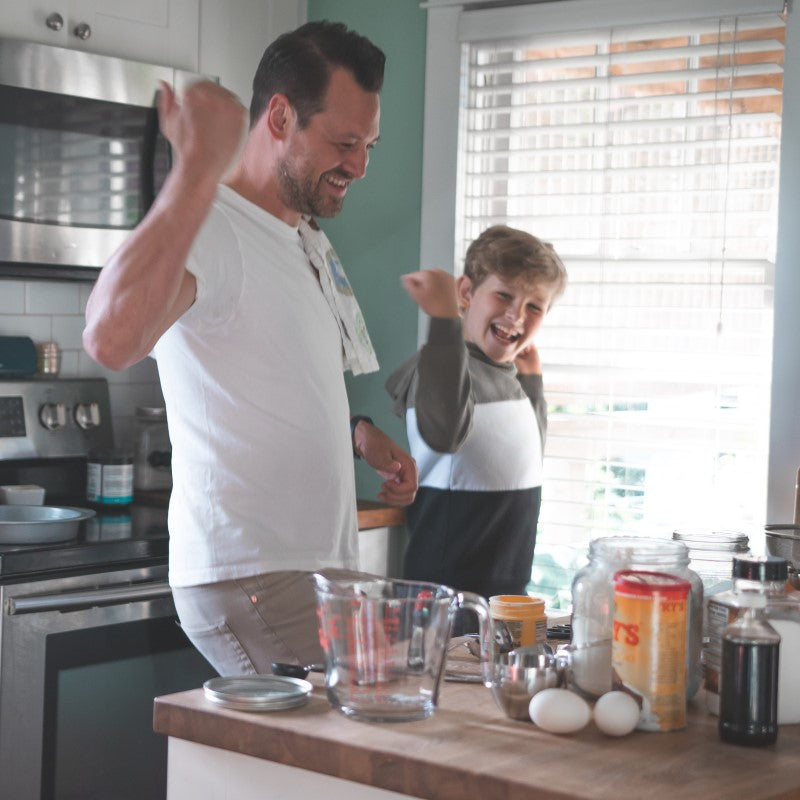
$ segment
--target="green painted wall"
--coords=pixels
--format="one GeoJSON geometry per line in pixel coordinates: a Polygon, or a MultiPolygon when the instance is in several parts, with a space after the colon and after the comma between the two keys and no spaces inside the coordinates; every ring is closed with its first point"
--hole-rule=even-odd
{"type": "MultiPolygon", "coordinates": [[[[350,188],[343,212],[335,219],[320,221],[338,253],[359,300],[381,365],[380,372],[356,377],[346,374],[352,413],[369,414],[382,429],[405,446],[404,423],[392,414],[384,383],[389,374],[417,349],[417,308],[400,286],[400,275],[419,268],[421,182],[426,26],[426,12],[420,8],[418,0],[308,0],[308,20],[325,19],[342,22],[370,39],[386,53],[387,61],[384,86],[381,96],[381,140],[373,152],[366,177],[350,188]]],[[[381,481],[362,463],[357,463],[356,474],[359,497],[373,498],[381,481]]]]}

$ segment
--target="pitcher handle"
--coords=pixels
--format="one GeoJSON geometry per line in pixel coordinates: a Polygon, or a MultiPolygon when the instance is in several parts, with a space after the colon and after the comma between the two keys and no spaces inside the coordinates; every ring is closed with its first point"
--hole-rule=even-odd
{"type": "Polygon", "coordinates": [[[489,607],[487,601],[479,595],[469,592],[458,592],[455,601],[457,607],[473,610],[478,615],[479,631],[480,659],[482,668],[483,682],[486,687],[491,688],[494,680],[493,669],[494,635],[489,607]]]}

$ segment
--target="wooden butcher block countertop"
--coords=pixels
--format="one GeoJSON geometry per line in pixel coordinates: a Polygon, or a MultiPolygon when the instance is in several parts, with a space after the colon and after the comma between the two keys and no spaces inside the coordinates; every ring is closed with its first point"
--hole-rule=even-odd
{"type": "Polygon", "coordinates": [[[354,721],[329,707],[319,674],[310,674],[315,689],[307,705],[296,709],[264,713],[248,713],[225,709],[208,701],[201,689],[155,698],[154,729],[159,733],[430,800],[464,800],[469,797],[490,800],[549,800],[571,798],[654,800],[738,800],[766,798],[800,798],[800,725],[781,727],[777,744],[763,749],[723,744],[718,738],[715,718],[706,712],[702,693],[689,704],[688,727],[680,732],[662,733],[635,732],[624,738],[607,738],[592,723],[573,737],[547,734],[530,723],[508,719],[496,706],[490,690],[478,684],[444,682],[438,710],[428,720],[377,724],[354,721]]]}

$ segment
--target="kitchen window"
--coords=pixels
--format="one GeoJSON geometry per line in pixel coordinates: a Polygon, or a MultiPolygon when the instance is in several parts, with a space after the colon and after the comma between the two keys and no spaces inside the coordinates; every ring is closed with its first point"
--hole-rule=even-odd
{"type": "MultiPolygon", "coordinates": [[[[425,95],[457,123],[458,153],[439,173],[455,187],[449,260],[459,273],[468,243],[490,224],[518,226],[554,244],[571,276],[567,292],[548,316],[539,338],[549,409],[543,500],[531,589],[562,608],[570,603],[570,578],[584,562],[588,541],[602,535],[668,536],[677,527],[731,528],[746,532],[758,551],[767,505],[775,275],[782,119],[785,16],[774,2],[722,2],[717,10],[678,2],[665,9],[649,2],[621,4],[602,0],[563,0],[551,3],[474,10],[429,2],[429,42],[455,29],[457,42],[433,58],[457,58],[457,65],[435,65],[425,95]],[[457,70],[459,91],[451,91],[457,70]]],[[[445,242],[423,223],[422,265],[442,264],[445,242]]],[[[430,202],[435,187],[427,173],[423,191],[430,202]]]]}

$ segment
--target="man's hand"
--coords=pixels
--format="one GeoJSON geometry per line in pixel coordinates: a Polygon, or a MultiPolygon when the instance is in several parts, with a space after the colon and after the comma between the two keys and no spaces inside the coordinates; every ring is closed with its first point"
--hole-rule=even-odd
{"type": "Polygon", "coordinates": [[[408,293],[424,312],[430,316],[444,318],[459,318],[459,310],[455,278],[450,274],[440,269],[430,269],[407,274],[401,277],[401,282],[408,293]]]}
{"type": "Polygon", "coordinates": [[[216,183],[222,179],[241,151],[247,132],[247,110],[233,93],[213,82],[205,80],[192,84],[177,95],[168,84],[161,80],[158,106],[161,131],[171,144],[175,154],[176,162],[192,169],[197,169],[216,183]]]}
{"type": "Polygon", "coordinates": [[[161,82],[158,106],[161,129],[173,147],[174,163],[156,200],[142,221],[111,258],[98,277],[86,307],[83,341],[87,354],[110,369],[125,369],[145,357],[161,336],[194,302],[196,294],[196,277],[186,270],[186,262],[193,243],[212,205],[219,182],[231,165],[246,136],[247,111],[232,93],[210,81],[199,81],[176,95],[168,84],[161,82]]]}
{"type": "Polygon", "coordinates": [[[532,342],[518,354],[514,362],[519,374],[528,375],[542,375],[542,369],[538,351],[532,342]]]}
{"type": "Polygon", "coordinates": [[[381,501],[394,506],[404,506],[413,502],[418,486],[418,472],[416,463],[412,457],[377,427],[364,420],[360,420],[356,426],[353,437],[354,451],[385,480],[376,496],[381,501]]]}

